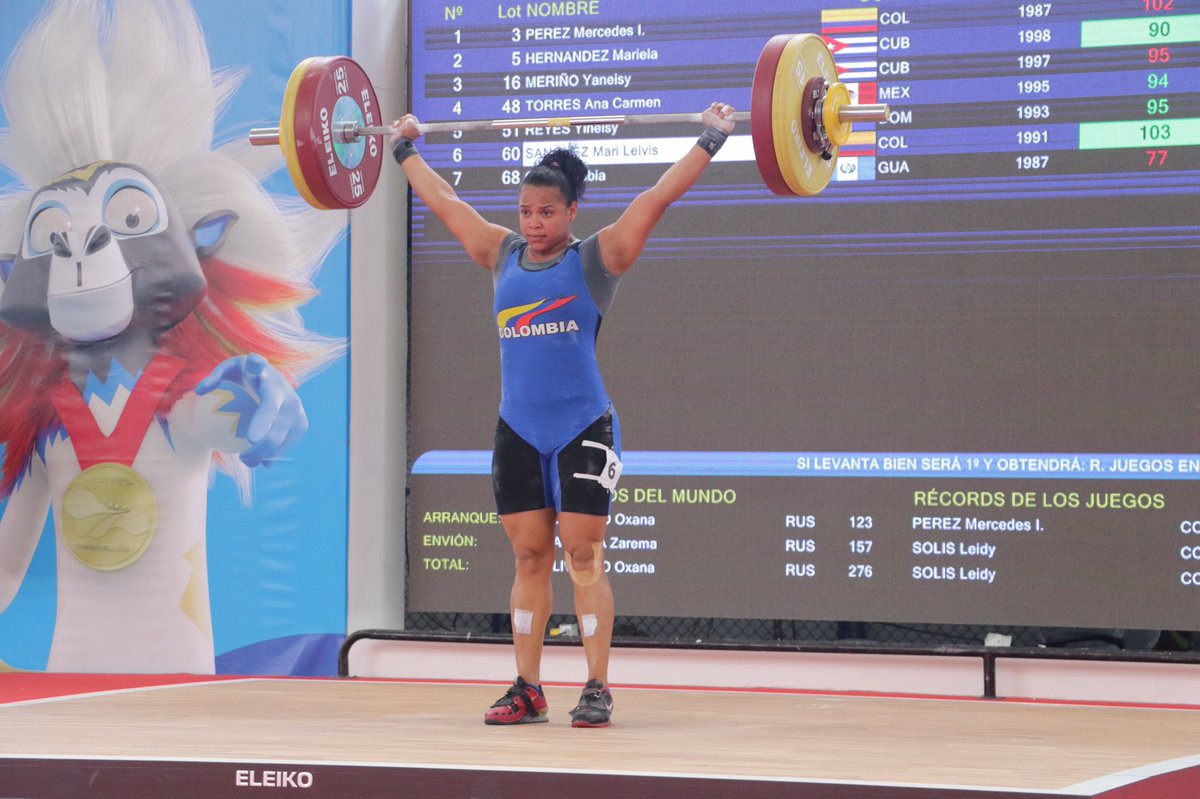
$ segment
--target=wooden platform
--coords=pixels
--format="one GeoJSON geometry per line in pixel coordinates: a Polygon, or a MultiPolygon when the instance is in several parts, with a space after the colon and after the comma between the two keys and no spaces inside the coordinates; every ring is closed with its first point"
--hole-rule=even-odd
{"type": "Polygon", "coordinates": [[[0,675],[0,746],[0,798],[74,799],[150,797],[176,799],[255,796],[360,799],[375,797],[572,797],[785,797],[805,799],[944,799],[974,797],[1103,797],[1107,799],[1197,799],[1200,795],[1200,709],[755,692],[615,688],[614,726],[604,729],[571,729],[566,713],[578,697],[578,687],[548,687],[552,721],[506,729],[482,725],[482,712],[504,689],[495,685],[349,680],[253,679],[194,682],[82,693],[60,695],[54,676],[18,675],[0,675]]]}

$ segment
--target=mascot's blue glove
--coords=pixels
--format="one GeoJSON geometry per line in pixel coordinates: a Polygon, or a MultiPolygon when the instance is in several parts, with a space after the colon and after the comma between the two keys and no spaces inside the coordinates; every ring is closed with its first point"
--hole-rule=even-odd
{"type": "Polygon", "coordinates": [[[250,445],[239,457],[247,466],[268,465],[304,434],[308,427],[308,421],[300,398],[287,379],[262,356],[253,354],[229,358],[220,364],[195,387],[195,394],[203,395],[215,389],[224,381],[244,388],[258,401],[246,429],[245,438],[250,445]]]}

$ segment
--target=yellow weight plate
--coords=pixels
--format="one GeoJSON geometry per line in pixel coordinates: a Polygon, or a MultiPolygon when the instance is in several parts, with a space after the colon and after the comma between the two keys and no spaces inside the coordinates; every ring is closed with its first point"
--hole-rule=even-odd
{"type": "Polygon", "coordinates": [[[811,78],[822,77],[832,84],[837,78],[833,57],[824,41],[815,34],[798,34],[788,42],[779,60],[775,78],[771,113],[773,135],[779,168],[789,188],[797,195],[807,196],[817,194],[828,184],[834,173],[837,147],[831,148],[832,159],[824,160],[820,154],[809,149],[805,142],[800,117],[805,86],[811,78]]]}
{"type": "Polygon", "coordinates": [[[312,206],[320,209],[329,210],[328,206],[320,202],[313,194],[307,183],[299,158],[296,140],[296,101],[302,80],[314,63],[323,59],[315,57],[302,60],[291,73],[285,91],[279,129],[279,143],[284,155],[286,164],[292,180],[301,196],[312,206]]]}

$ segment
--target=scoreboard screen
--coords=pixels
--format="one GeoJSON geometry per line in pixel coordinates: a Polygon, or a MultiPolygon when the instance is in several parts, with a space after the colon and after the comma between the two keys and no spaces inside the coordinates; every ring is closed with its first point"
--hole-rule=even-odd
{"type": "MultiPolygon", "coordinates": [[[[447,3],[412,0],[412,111],[424,122],[701,111],[715,100],[749,111],[756,60],[776,34],[819,34],[835,57],[839,79],[859,103],[887,103],[886,120],[855,124],[827,187],[815,197],[781,197],[768,190],[758,174],[748,122],[741,122],[696,186],[668,210],[637,263],[622,280],[597,342],[601,369],[622,424],[624,473],[614,494],[606,539],[606,564],[622,615],[1194,629],[1200,604],[1200,7],[1192,0],[867,0],[765,0],[734,7],[716,0],[447,3]]],[[[490,451],[500,395],[491,276],[471,262],[446,228],[415,197],[412,211],[408,553],[410,611],[506,611],[513,561],[491,497],[490,451]]],[[[486,219],[517,230],[517,185],[551,147],[573,146],[590,168],[590,182],[573,229],[582,238],[610,223],[697,140],[699,124],[625,125],[595,122],[428,135],[418,145],[425,159],[486,219]]],[[[556,612],[571,612],[569,582],[560,552],[555,565],[556,612]]]]}

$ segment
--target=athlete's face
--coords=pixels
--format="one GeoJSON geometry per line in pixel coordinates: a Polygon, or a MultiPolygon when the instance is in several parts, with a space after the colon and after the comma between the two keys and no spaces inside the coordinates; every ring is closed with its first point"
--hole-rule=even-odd
{"type": "Polygon", "coordinates": [[[534,260],[547,260],[567,246],[571,239],[570,229],[577,210],[577,203],[567,204],[566,199],[560,190],[554,187],[528,185],[522,189],[519,198],[520,233],[528,242],[528,251],[534,260]]]}

